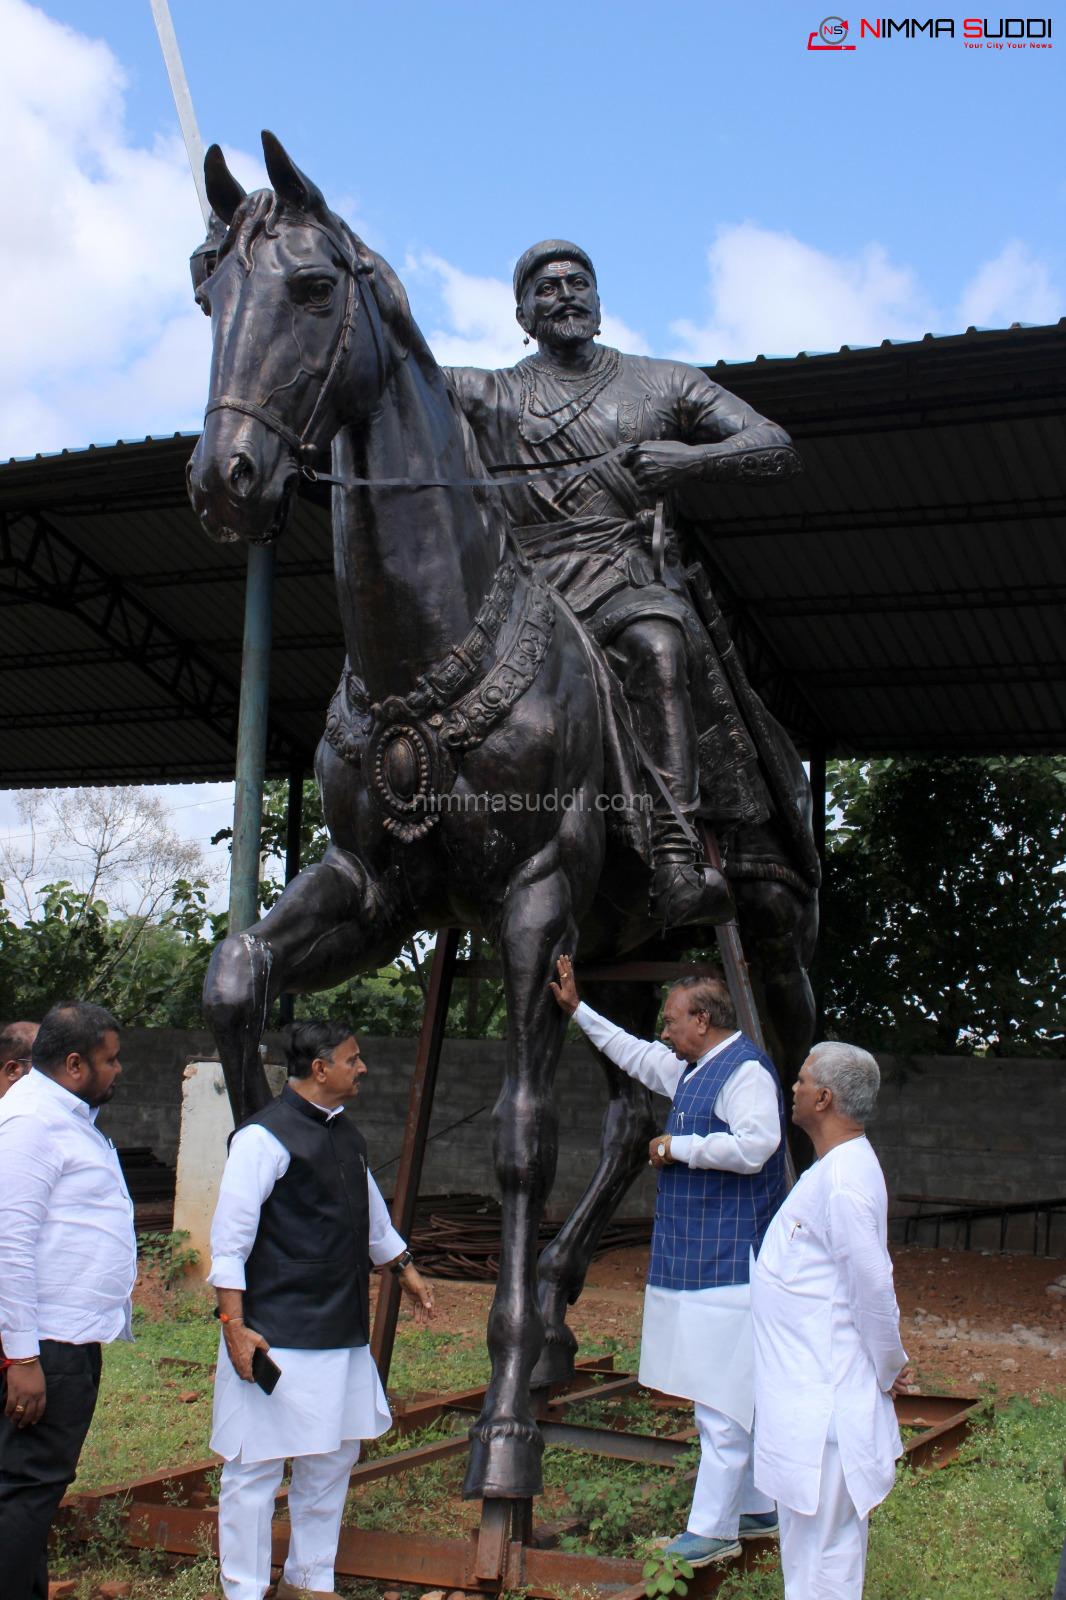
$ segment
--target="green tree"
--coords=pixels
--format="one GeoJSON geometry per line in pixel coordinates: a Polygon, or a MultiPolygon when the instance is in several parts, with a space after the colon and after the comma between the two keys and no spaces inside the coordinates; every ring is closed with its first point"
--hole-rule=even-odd
{"type": "Polygon", "coordinates": [[[0,845],[0,1016],[41,1016],[58,998],[90,998],[109,1007],[127,1025],[194,1025],[200,1022],[199,990],[219,921],[207,912],[207,881],[200,846],[179,837],[171,827],[166,807],[158,797],[135,788],[25,791],[17,799],[22,831],[0,845]]]}
{"type": "Polygon", "coordinates": [[[829,1031],[886,1051],[1066,1056],[1066,763],[1060,758],[954,758],[831,763],[827,778],[832,826],[828,835],[824,926],[819,957],[829,1031]]]}

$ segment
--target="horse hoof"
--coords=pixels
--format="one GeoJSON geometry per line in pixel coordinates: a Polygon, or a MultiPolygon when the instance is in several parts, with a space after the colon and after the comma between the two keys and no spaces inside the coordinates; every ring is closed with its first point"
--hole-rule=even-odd
{"type": "Polygon", "coordinates": [[[510,1421],[476,1426],[470,1432],[470,1451],[462,1493],[465,1499],[489,1498],[524,1499],[543,1493],[542,1454],[544,1441],[535,1425],[510,1421]]]}
{"type": "Polygon", "coordinates": [[[570,1328],[564,1325],[547,1329],[541,1353],[530,1379],[530,1388],[536,1390],[544,1389],[554,1385],[569,1383],[575,1377],[575,1357],[578,1346],[577,1341],[570,1328]]]}

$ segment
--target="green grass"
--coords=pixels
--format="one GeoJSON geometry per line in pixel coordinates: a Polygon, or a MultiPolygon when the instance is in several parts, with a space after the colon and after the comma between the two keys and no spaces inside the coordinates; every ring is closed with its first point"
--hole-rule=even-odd
{"type": "MultiPolygon", "coordinates": [[[[1036,1404],[1017,1397],[973,1432],[954,1462],[937,1471],[919,1475],[901,1466],[894,1492],[872,1517],[864,1600],[1049,1600],[1066,1531],[1062,1452],[1066,1441],[1066,1398],[1060,1394],[1036,1404]]],[[[782,1600],[783,1589],[779,1572],[767,1571],[728,1581],[719,1592],[721,1600],[782,1600]]]]}
{"type": "MultiPolygon", "coordinates": [[[[896,1489],[872,1520],[865,1600],[1048,1600],[1066,1527],[1061,1457],[1066,1444],[1066,1395],[1059,1393],[1036,1404],[1016,1398],[976,1428],[954,1464],[921,1477],[901,1467],[896,1489]]],[[[137,1344],[108,1346],[100,1403],[82,1458],[76,1490],[100,1487],[208,1457],[213,1367],[219,1332],[202,1299],[176,1294],[169,1320],[136,1319],[137,1344]],[[165,1356],[202,1365],[184,1368],[162,1366],[165,1356]],[[193,1403],[181,1402],[181,1393],[196,1393],[193,1403]]],[[[545,1454],[545,1494],[537,1509],[541,1518],[582,1515],[588,1531],[569,1536],[569,1547],[641,1558],[655,1537],[683,1527],[690,1489],[673,1472],[552,1449],[545,1454]]],[[[194,1600],[217,1592],[215,1564],[208,1559],[183,1561],[123,1548],[114,1514],[105,1509],[91,1547],[59,1544],[52,1575],[78,1577],[83,1600],[104,1577],[130,1580],[133,1600],[194,1600]]],[[[369,1527],[459,1535],[472,1525],[478,1509],[457,1499],[464,1465],[463,1456],[367,1485],[350,1501],[348,1519],[369,1527]]],[[[481,1341],[402,1323],[398,1331],[390,1388],[398,1396],[472,1388],[487,1377],[487,1357],[481,1341]]],[[[619,1401],[615,1417],[639,1432],[675,1432],[687,1424],[687,1415],[654,1410],[645,1396],[619,1401]]],[[[766,1569],[726,1581],[721,1600],[783,1600],[780,1574],[766,1569]]],[[[450,1436],[459,1424],[447,1417],[415,1436],[387,1435],[372,1448],[375,1455],[450,1436]]],[[[610,1402],[588,1402],[572,1419],[598,1425],[610,1421],[610,1402]]],[[[635,1353],[607,1340],[582,1354],[615,1354],[619,1370],[630,1369],[635,1353]]],[[[382,1589],[364,1584],[344,1592],[368,1600],[382,1589]]]]}
{"type": "Polygon", "coordinates": [[[117,1343],[105,1347],[100,1401],[81,1456],[74,1491],[82,1491],[146,1476],[169,1467],[177,1467],[208,1456],[213,1370],[218,1341],[218,1323],[199,1316],[196,1321],[135,1321],[135,1344],[117,1343]],[[203,1363],[199,1369],[167,1368],[159,1365],[162,1356],[203,1363]],[[180,1394],[196,1393],[195,1402],[181,1402],[180,1394]]]}

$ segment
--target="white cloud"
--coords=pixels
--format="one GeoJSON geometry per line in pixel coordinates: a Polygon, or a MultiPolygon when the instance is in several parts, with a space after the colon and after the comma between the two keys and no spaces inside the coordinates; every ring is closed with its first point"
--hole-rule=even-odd
{"type": "Polygon", "coordinates": [[[982,265],[963,291],[958,312],[960,326],[1006,327],[1013,322],[1052,323],[1066,311],[1062,295],[1053,284],[1048,267],[1021,241],[1016,239],[1008,242],[996,257],[982,265]]]}
{"type": "Polygon", "coordinates": [[[676,353],[688,360],[750,359],[759,354],[789,355],[801,350],[836,349],[842,344],[875,344],[884,339],[919,337],[937,321],[934,313],[912,269],[892,262],[881,245],[871,242],[853,257],[835,257],[786,234],[745,223],[721,228],[708,252],[710,317],[702,324],[686,319],[673,322],[672,331],[679,342],[676,353]]]}
{"type": "MultiPolygon", "coordinates": [[[[158,137],[150,147],[136,145],[125,128],[124,71],[109,48],[57,22],[22,0],[0,0],[0,143],[5,150],[5,212],[10,222],[0,241],[0,345],[5,357],[0,395],[0,457],[196,426],[202,410],[209,360],[209,325],[192,304],[187,258],[204,233],[183,145],[177,137],[158,137]]],[[[263,181],[255,159],[234,152],[233,163],[242,180],[263,181]]]]}
{"type": "Polygon", "coordinates": [[[674,353],[687,360],[750,359],[758,354],[789,355],[802,350],[834,350],[843,345],[875,345],[886,339],[919,339],[925,332],[959,333],[969,325],[1004,327],[1013,321],[1051,322],[1065,309],[1046,264],[1021,241],[1010,241],[994,259],[982,265],[963,290],[957,306],[940,309],[910,266],[893,261],[881,245],[871,242],[852,256],[833,256],[789,235],[745,223],[721,228],[708,252],[710,314],[705,322],[680,319],[670,325],[677,342],[674,353]]]}
{"type": "MultiPolygon", "coordinates": [[[[406,259],[403,271],[414,302],[422,296],[431,308],[431,318],[415,312],[436,359],[442,364],[493,367],[511,365],[526,353],[522,343],[523,334],[515,319],[515,303],[511,281],[469,274],[429,251],[406,259]]],[[[601,321],[604,342],[633,353],[647,353],[648,346],[643,336],[606,312],[601,321]]]]}

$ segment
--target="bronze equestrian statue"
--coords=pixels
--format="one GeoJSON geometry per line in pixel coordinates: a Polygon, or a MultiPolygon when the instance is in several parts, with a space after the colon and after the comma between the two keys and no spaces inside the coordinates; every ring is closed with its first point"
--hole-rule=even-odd
{"type": "MultiPolygon", "coordinates": [[[[555,1171],[558,1127],[551,1086],[566,1024],[546,984],[564,950],[602,961],[660,938],[665,909],[695,886],[696,911],[719,921],[731,915],[731,893],[719,873],[695,863],[688,792],[671,789],[670,753],[652,737],[651,773],[609,662],[512,527],[501,494],[526,496],[534,477],[521,452],[483,461],[465,408],[483,374],[457,373],[451,387],[414,323],[394,271],[352,233],[269,133],[262,138],[272,188],[246,196],[213,146],[205,163],[209,199],[223,226],[200,262],[198,298],[213,320],[211,387],[204,428],[187,470],[191,503],[214,539],[277,539],[299,479],[332,444],[334,559],[347,659],[315,761],[331,843],[321,861],[299,873],[264,919],[218,946],[205,983],[205,1011],[217,1040],[234,1115],[241,1119],[270,1097],[257,1048],[270,1005],[281,992],[321,990],[389,960],[412,932],[454,925],[483,930],[500,952],[508,1015],[505,1078],[494,1114],[494,1149],[503,1210],[502,1259],[487,1332],[493,1371],[481,1415],[472,1429],[466,1495],[522,1499],[541,1490],[541,1442],[530,1407],[530,1387],[571,1371],[574,1343],[564,1321],[605,1221],[641,1167],[652,1124],[647,1094],[610,1066],[602,1159],[582,1201],[537,1270],[536,1234],[555,1171]]],[[[733,879],[743,933],[745,895],[763,918],[768,944],[754,937],[748,959],[772,948],[766,998],[786,966],[793,991],[803,986],[814,893],[766,871],[733,879]]],[[[795,875],[794,825],[769,806],[738,857],[795,875]]],[[[595,449],[584,462],[535,463],[539,484],[573,484],[580,512],[609,452],[595,449]]],[[[744,691],[722,648],[707,645],[706,660],[735,717],[744,691]]],[[[721,443],[738,431],[726,419],[773,428],[710,384],[718,398],[721,443]]],[[[582,380],[549,425],[557,438],[591,410],[582,380]]],[[[655,994],[644,984],[621,1006],[634,1026],[654,1022],[655,994]]],[[[646,629],[661,620],[680,584],[672,551],[646,629]]],[[[806,783],[794,751],[774,758],[791,783],[791,808],[802,814],[806,783]]],[[[777,429],[760,444],[774,473],[787,470],[788,444],[777,429]]],[[[534,383],[531,415],[551,408],[550,391],[534,383]]],[[[630,592],[648,587],[633,544],[630,592]]],[[[655,466],[636,468],[655,491],[655,466]]],[[[794,1025],[796,1004],[779,1016],[794,1025]]]]}

